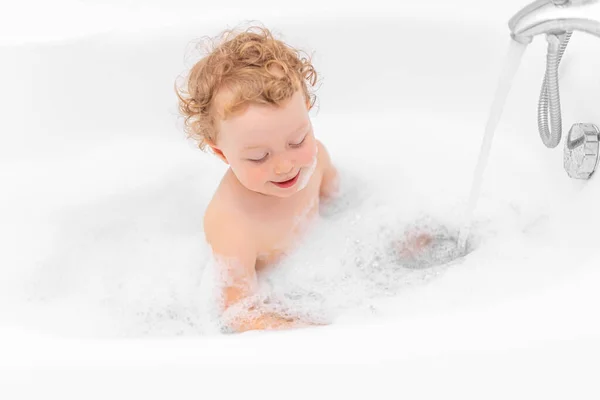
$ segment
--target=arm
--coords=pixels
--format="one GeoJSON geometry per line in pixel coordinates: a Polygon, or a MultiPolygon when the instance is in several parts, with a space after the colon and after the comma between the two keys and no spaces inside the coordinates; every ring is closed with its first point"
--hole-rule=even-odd
{"type": "Polygon", "coordinates": [[[400,256],[404,257],[411,258],[423,251],[432,243],[433,239],[431,235],[427,233],[410,233],[403,242],[399,242],[397,246],[400,256]]]}
{"type": "Polygon", "coordinates": [[[252,303],[252,296],[256,294],[257,288],[257,279],[255,267],[257,255],[256,247],[251,239],[253,237],[240,220],[224,213],[217,213],[209,207],[204,221],[206,238],[212,248],[216,263],[217,283],[222,307],[221,321],[236,333],[252,330],[278,329],[296,327],[300,326],[299,322],[270,313],[265,312],[260,306],[252,303]]]}
{"type": "Polygon", "coordinates": [[[326,200],[335,197],[339,191],[339,175],[336,168],[333,165],[329,154],[324,145],[320,142],[318,142],[319,156],[322,167],[322,179],[320,189],[320,197],[326,200]]]}

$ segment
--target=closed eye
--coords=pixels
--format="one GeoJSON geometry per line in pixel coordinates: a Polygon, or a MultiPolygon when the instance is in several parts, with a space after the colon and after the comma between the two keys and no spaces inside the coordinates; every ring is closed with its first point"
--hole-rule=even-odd
{"type": "Polygon", "coordinates": [[[290,146],[293,147],[301,147],[304,142],[305,142],[307,135],[305,135],[300,142],[294,143],[290,143],[290,146]]]}
{"type": "Polygon", "coordinates": [[[255,163],[260,163],[265,162],[269,154],[267,153],[262,157],[257,159],[252,159],[250,158],[247,160],[255,163]]]}

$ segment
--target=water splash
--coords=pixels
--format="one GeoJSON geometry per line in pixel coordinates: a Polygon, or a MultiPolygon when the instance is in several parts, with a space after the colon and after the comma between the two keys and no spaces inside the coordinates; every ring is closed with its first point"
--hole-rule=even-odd
{"type": "Polygon", "coordinates": [[[458,250],[462,255],[466,250],[467,242],[470,232],[473,213],[480,195],[483,177],[488,161],[494,134],[500,120],[505,103],[523,55],[527,45],[519,43],[511,39],[503,68],[499,80],[495,96],[490,111],[486,126],[479,157],[474,173],[469,201],[465,212],[463,226],[460,231],[458,239],[458,250]]]}

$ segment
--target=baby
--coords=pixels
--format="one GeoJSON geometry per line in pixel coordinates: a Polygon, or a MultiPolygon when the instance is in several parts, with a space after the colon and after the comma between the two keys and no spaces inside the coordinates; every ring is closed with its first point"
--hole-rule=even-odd
{"type": "Polygon", "coordinates": [[[307,323],[265,309],[251,300],[257,289],[257,270],[275,262],[290,249],[309,221],[318,214],[320,201],[334,196],[338,189],[338,174],[324,145],[315,138],[308,112],[315,104],[313,89],[318,76],[309,59],[301,56],[299,51],[274,38],[269,29],[252,27],[241,33],[227,31],[213,50],[192,67],[186,82],[187,87],[177,93],[181,112],[185,117],[185,128],[188,135],[196,140],[201,149],[208,149],[229,166],[207,208],[204,217],[204,232],[217,263],[219,281],[221,322],[235,332],[296,327],[307,323]]]}
{"type": "MultiPolygon", "coordinates": [[[[258,272],[267,265],[273,264],[293,248],[296,239],[318,213],[320,202],[336,196],[339,184],[338,174],[324,145],[315,138],[309,114],[315,100],[313,89],[318,76],[309,59],[301,56],[300,52],[273,37],[269,30],[259,27],[252,27],[241,33],[226,31],[215,48],[191,69],[184,89],[177,92],[181,112],[186,118],[185,128],[190,137],[195,139],[201,149],[209,148],[215,155],[229,166],[205,212],[204,219],[205,236],[212,249],[216,267],[220,321],[227,330],[238,332],[252,330],[279,329],[310,325],[308,321],[282,314],[256,300],[258,272]]],[[[428,234],[412,234],[395,245],[401,259],[411,259],[432,241],[428,234]]]]}

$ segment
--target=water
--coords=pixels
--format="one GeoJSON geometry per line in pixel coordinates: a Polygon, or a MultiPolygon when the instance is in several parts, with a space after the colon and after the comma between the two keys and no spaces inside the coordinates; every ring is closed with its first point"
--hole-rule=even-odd
{"type": "Polygon", "coordinates": [[[521,60],[527,45],[519,43],[511,39],[503,68],[499,80],[495,96],[490,111],[486,126],[479,157],[474,173],[470,195],[464,218],[464,223],[460,231],[458,241],[458,250],[460,254],[464,254],[470,232],[471,224],[473,213],[479,199],[483,176],[486,168],[495,131],[500,120],[505,103],[521,60]]]}
{"type": "MultiPolygon", "coordinates": [[[[223,166],[207,155],[200,154],[174,140],[159,138],[141,141],[135,136],[90,144],[84,141],[49,144],[45,150],[53,156],[41,158],[24,153],[0,170],[19,172],[2,176],[9,178],[8,192],[19,194],[0,207],[11,223],[3,225],[0,235],[10,239],[17,232],[22,239],[1,255],[1,264],[15,267],[0,268],[0,298],[7,299],[0,308],[0,324],[16,324],[63,335],[121,337],[192,335],[209,333],[200,301],[204,269],[210,250],[202,246],[202,213],[223,173],[223,166]],[[42,195],[45,204],[33,204],[42,195]]],[[[471,130],[456,113],[426,109],[422,114],[406,111],[400,128],[396,113],[376,112],[349,117],[345,114],[319,117],[316,122],[346,183],[344,193],[307,236],[296,253],[271,272],[262,276],[263,293],[271,299],[270,307],[279,307],[317,322],[362,316],[407,315],[429,307],[427,297],[418,302],[406,301],[412,290],[444,273],[446,256],[457,239],[451,212],[460,193],[454,169],[439,171],[439,163],[421,163],[418,174],[411,173],[423,155],[413,150],[422,145],[423,120],[436,119],[441,125],[471,130]],[[433,236],[431,252],[407,258],[396,245],[405,241],[406,235],[424,233],[433,236]],[[364,154],[364,131],[371,131],[381,148],[371,164],[357,165],[357,154],[364,154]],[[390,309],[384,304],[399,293],[405,293],[390,309]],[[447,202],[432,195],[444,186],[447,202]]],[[[454,135],[436,131],[435,142],[443,144],[428,150],[435,153],[442,165],[450,165],[454,135]]],[[[438,289],[422,293],[434,293],[441,304],[460,291],[438,289]]],[[[464,294],[462,302],[473,301],[464,294]]],[[[463,183],[470,177],[459,176],[463,183]]]]}

